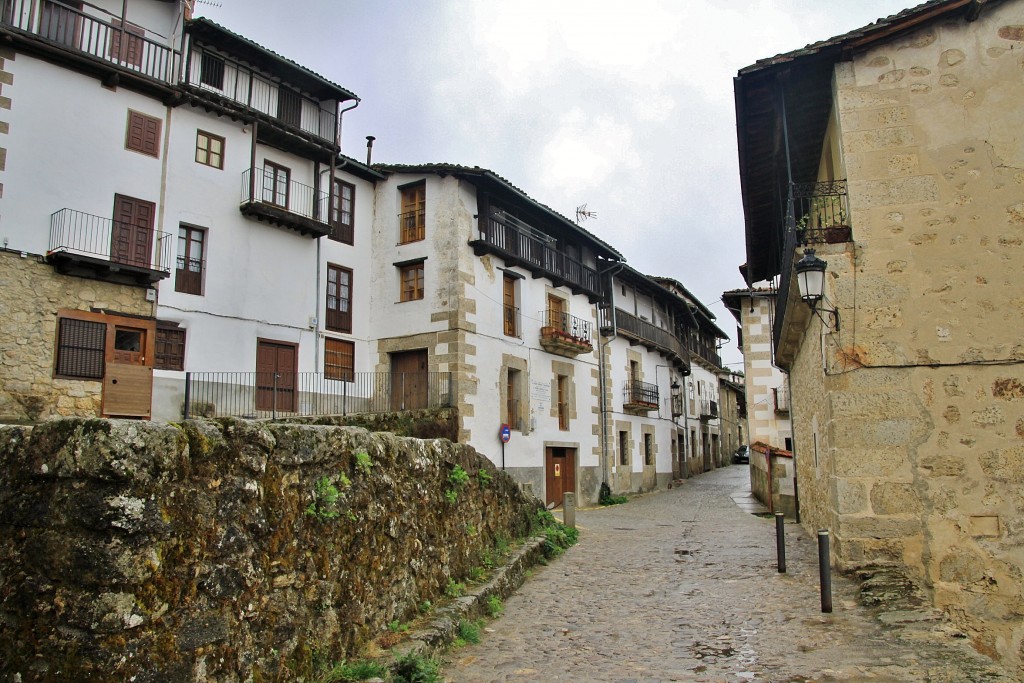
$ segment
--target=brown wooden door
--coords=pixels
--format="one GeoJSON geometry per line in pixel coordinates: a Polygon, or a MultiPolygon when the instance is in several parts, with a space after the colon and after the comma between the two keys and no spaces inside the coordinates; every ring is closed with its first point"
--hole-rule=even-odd
{"type": "Polygon", "coordinates": [[[546,503],[549,507],[562,505],[564,493],[575,493],[575,465],[576,449],[563,447],[547,447],[545,456],[546,484],[545,491],[546,503]]]}
{"type": "Polygon", "coordinates": [[[113,222],[111,233],[111,260],[116,262],[143,268],[150,268],[155,210],[155,203],[121,195],[115,195],[113,222]]]}
{"type": "Polygon", "coordinates": [[[427,355],[426,349],[391,354],[391,409],[396,411],[401,410],[412,410],[426,408],[428,404],[428,392],[427,355]]]}
{"type": "Polygon", "coordinates": [[[151,412],[152,396],[154,339],[155,331],[151,324],[141,327],[113,324],[109,324],[107,328],[106,361],[103,382],[102,413],[106,416],[149,418],[151,412]]]}
{"type": "Polygon", "coordinates": [[[559,297],[550,295],[548,297],[548,306],[547,325],[554,328],[556,331],[565,332],[566,328],[565,311],[565,300],[559,297]]]}
{"type": "Polygon", "coordinates": [[[504,334],[507,336],[518,337],[518,313],[515,292],[516,279],[506,276],[503,279],[503,299],[504,321],[504,334]]]}
{"type": "Polygon", "coordinates": [[[257,343],[256,376],[256,409],[263,411],[277,410],[291,412],[296,410],[297,389],[297,345],[286,342],[259,339],[257,343]]]}

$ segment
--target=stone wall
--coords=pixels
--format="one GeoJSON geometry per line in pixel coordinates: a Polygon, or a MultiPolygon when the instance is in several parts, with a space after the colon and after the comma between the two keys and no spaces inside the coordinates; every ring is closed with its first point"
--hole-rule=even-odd
{"type": "Polygon", "coordinates": [[[539,503],[524,496],[514,482],[469,448],[443,440],[423,441],[349,427],[258,423],[231,419],[164,425],[133,421],[67,419],[33,427],[0,427],[0,680],[266,681],[292,680],[318,657],[343,658],[394,620],[407,621],[423,600],[437,600],[450,580],[464,579],[500,537],[513,538],[528,534],[539,503]],[[458,484],[457,467],[469,477],[458,484]]]}
{"type": "Polygon", "coordinates": [[[976,22],[941,22],[878,45],[835,67],[836,136],[848,180],[854,244],[822,249],[828,265],[829,299],[840,309],[842,327],[823,330],[820,320],[811,321],[792,369],[801,513],[806,525],[833,529],[835,560],[844,567],[883,562],[901,566],[929,589],[931,595],[982,652],[1024,670],[1024,523],[1024,355],[1019,322],[1024,309],[1018,281],[1024,269],[1024,150],[1018,135],[1024,127],[1024,90],[1019,53],[1024,46],[1024,6],[1017,2],[988,6],[976,22]]]}
{"type": "Polygon", "coordinates": [[[100,412],[102,385],[100,381],[71,380],[54,378],[54,355],[58,309],[65,308],[82,310],[103,309],[135,315],[149,316],[153,315],[153,304],[145,300],[145,288],[135,287],[60,275],[37,255],[20,256],[18,252],[0,251],[0,320],[5,321],[0,327],[0,420],[36,420],[56,416],[98,416],[100,412]]]}
{"type": "Polygon", "coordinates": [[[763,444],[756,444],[751,448],[749,465],[751,490],[755,497],[767,506],[772,513],[782,512],[789,519],[796,519],[796,503],[794,479],[795,475],[795,465],[793,457],[789,454],[776,453],[763,444]]]}

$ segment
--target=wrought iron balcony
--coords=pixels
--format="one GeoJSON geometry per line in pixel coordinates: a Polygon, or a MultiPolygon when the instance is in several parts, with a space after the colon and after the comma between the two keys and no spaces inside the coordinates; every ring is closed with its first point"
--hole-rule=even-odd
{"type": "Polygon", "coordinates": [[[852,232],[850,227],[847,192],[847,184],[844,179],[826,182],[798,183],[792,184],[793,214],[798,242],[805,245],[845,242],[851,240],[852,232]]]}
{"type": "Polygon", "coordinates": [[[172,264],[171,250],[173,244],[172,235],[138,225],[125,223],[66,208],[51,214],[49,242],[46,257],[60,272],[130,284],[151,284],[169,276],[172,264]]]}
{"type": "Polygon", "coordinates": [[[634,380],[627,380],[624,385],[623,396],[623,409],[630,411],[646,412],[657,410],[659,406],[659,390],[657,385],[634,380]]]}
{"type": "Polygon", "coordinates": [[[329,204],[330,200],[329,194],[289,179],[283,183],[272,168],[246,169],[242,175],[242,194],[240,210],[244,215],[284,227],[315,238],[326,236],[331,233],[329,204]]]}
{"type": "Polygon", "coordinates": [[[589,353],[593,351],[592,338],[593,323],[566,313],[549,309],[538,313],[542,322],[540,343],[543,348],[551,353],[568,357],[574,357],[583,353],[589,353]]]}
{"type": "Polygon", "coordinates": [[[174,81],[181,54],[168,46],[166,37],[163,43],[147,36],[145,29],[129,24],[122,26],[115,16],[93,5],[85,4],[82,10],[54,0],[3,0],[0,4],[0,25],[47,48],[105,69],[110,73],[123,73],[169,84],[174,81]]]}
{"type": "MultiPolygon", "coordinates": [[[[194,94],[217,103],[244,109],[276,127],[314,136],[319,140],[333,145],[336,138],[337,117],[333,108],[326,108],[318,101],[304,95],[297,89],[271,79],[250,67],[204,47],[196,45],[190,50],[183,84],[191,87],[194,94]]],[[[261,126],[259,132],[262,139],[268,132],[261,126]]]]}
{"type": "Polygon", "coordinates": [[[493,211],[480,229],[478,238],[469,242],[477,256],[489,253],[500,256],[508,266],[517,265],[525,268],[539,277],[546,277],[556,286],[567,285],[574,294],[586,294],[592,303],[596,303],[601,295],[599,272],[557,249],[554,240],[520,220],[500,211],[493,211]]]}
{"type": "MultiPolygon", "coordinates": [[[[616,308],[615,313],[616,332],[649,348],[662,352],[666,357],[680,368],[688,371],[689,365],[689,354],[685,345],[677,336],[672,333],[621,309],[616,308]]],[[[610,323],[606,326],[603,322],[601,327],[610,327],[610,323]]]]}

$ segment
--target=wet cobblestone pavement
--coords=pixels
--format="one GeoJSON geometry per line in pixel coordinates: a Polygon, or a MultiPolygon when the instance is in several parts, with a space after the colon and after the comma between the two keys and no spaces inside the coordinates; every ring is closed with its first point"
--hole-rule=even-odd
{"type": "Polygon", "coordinates": [[[732,466],[696,477],[671,490],[639,497],[624,505],[577,512],[581,543],[548,566],[539,568],[507,602],[504,616],[488,624],[482,642],[447,652],[445,674],[451,683],[601,681],[620,683],[701,682],[708,683],[842,681],[959,683],[969,681],[1009,683],[1018,679],[1002,674],[929,610],[874,610],[862,606],[855,581],[833,574],[833,614],[820,613],[816,541],[794,524],[786,524],[788,574],[776,572],[774,521],[743,512],[732,498],[742,499],[749,489],[747,467],[732,466]]]}

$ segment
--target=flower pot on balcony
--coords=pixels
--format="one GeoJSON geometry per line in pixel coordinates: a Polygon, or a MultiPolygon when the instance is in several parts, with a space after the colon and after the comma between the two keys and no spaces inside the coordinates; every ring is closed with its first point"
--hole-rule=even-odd
{"type": "Polygon", "coordinates": [[[848,226],[836,225],[824,228],[823,232],[825,242],[829,244],[836,244],[850,241],[852,236],[852,229],[848,226]]]}

